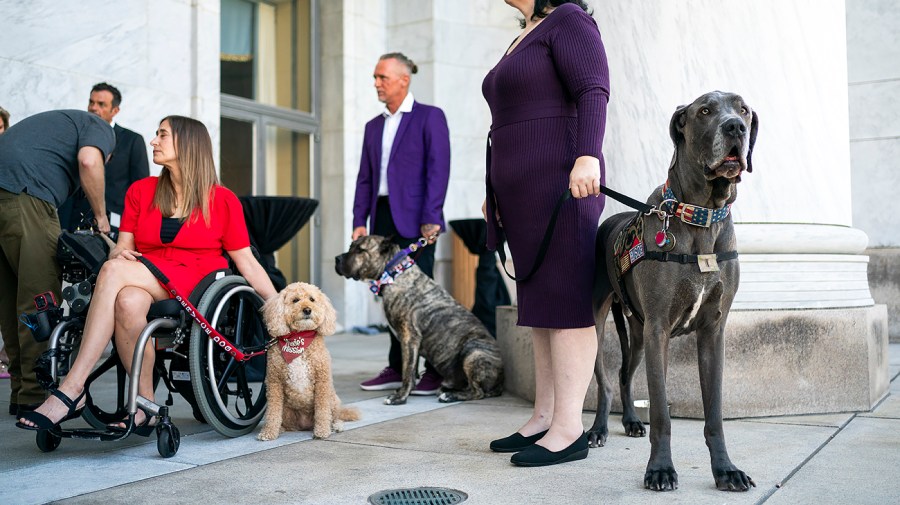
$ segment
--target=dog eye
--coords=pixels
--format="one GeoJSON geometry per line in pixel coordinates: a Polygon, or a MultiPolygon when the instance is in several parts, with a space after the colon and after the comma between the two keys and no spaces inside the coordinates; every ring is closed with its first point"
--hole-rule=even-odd
{"type": "Polygon", "coordinates": [[[291,302],[295,304],[300,302],[300,299],[298,298],[294,298],[291,302]]]}
{"type": "Polygon", "coordinates": [[[743,106],[741,108],[741,113],[742,115],[746,115],[749,114],[749,111],[747,107],[743,106]]]}
{"type": "Polygon", "coordinates": [[[700,112],[703,115],[709,115],[710,113],[710,109],[706,107],[705,107],[701,109],[700,112]]]}
{"type": "Polygon", "coordinates": [[[316,303],[314,302],[316,301],[314,297],[310,296],[309,298],[310,302],[316,303]]]}

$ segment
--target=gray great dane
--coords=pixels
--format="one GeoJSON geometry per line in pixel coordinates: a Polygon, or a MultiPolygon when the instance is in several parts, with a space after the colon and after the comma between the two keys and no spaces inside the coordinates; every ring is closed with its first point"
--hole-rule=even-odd
{"type": "Polygon", "coordinates": [[[699,374],[705,418],[704,434],[710,451],[712,471],[718,490],[745,491],[756,483],[729,460],[723,431],[722,392],[725,323],[738,286],[739,275],[734,228],[729,209],[736,196],[736,186],[743,172],[752,170],[751,156],[757,133],[758,117],[739,95],[715,91],[702,96],[689,105],[678,107],[670,122],[670,134],[676,148],[666,183],[653,192],[646,203],[665,212],[655,214],[621,213],[604,220],[598,232],[597,249],[598,272],[595,286],[594,301],[599,347],[595,368],[598,385],[598,409],[588,436],[593,447],[604,445],[608,436],[607,422],[613,389],[605,373],[602,354],[603,328],[608,313],[612,309],[623,357],[618,384],[624,408],[622,422],[627,436],[642,437],[646,432],[633,407],[632,379],[644,353],[650,402],[650,432],[651,452],[644,478],[645,488],[660,491],[675,490],[679,486],[670,448],[671,430],[666,391],[667,356],[670,337],[696,333],[699,374]]]}

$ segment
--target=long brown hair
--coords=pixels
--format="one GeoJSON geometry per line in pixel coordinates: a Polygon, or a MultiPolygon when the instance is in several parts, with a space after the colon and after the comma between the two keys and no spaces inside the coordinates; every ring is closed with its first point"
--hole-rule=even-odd
{"type": "MultiPolygon", "coordinates": [[[[191,222],[195,222],[201,214],[207,227],[210,226],[209,202],[214,188],[218,183],[214,162],[212,144],[208,131],[203,123],[188,117],[172,115],[161,119],[160,124],[167,121],[172,130],[176,159],[181,172],[183,199],[183,213],[182,222],[189,218],[191,222]]],[[[165,168],[161,172],[154,199],[154,204],[164,216],[171,217],[174,213],[177,205],[176,194],[170,171],[165,168]]]]}

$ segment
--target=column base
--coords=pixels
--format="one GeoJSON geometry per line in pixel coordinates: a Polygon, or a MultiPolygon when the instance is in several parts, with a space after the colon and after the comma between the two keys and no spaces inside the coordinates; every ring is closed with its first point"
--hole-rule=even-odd
{"type": "MultiPolygon", "coordinates": [[[[887,313],[885,304],[870,307],[802,310],[769,310],[731,311],[727,325],[723,390],[723,416],[732,418],[870,411],[889,391],[887,313]]],[[[507,392],[534,401],[534,378],[531,333],[529,328],[516,326],[516,306],[504,306],[497,309],[498,340],[504,360],[507,392]]],[[[703,409],[697,369],[696,337],[689,335],[671,340],[667,390],[671,415],[677,417],[703,418],[703,409]]],[[[607,322],[603,348],[610,379],[616,384],[621,355],[612,319],[607,322]]],[[[635,399],[647,399],[646,374],[643,362],[635,373],[634,388],[635,399]]],[[[583,408],[595,411],[597,402],[596,384],[593,380],[583,408]]],[[[621,413],[621,404],[616,387],[613,410],[621,413]]]]}

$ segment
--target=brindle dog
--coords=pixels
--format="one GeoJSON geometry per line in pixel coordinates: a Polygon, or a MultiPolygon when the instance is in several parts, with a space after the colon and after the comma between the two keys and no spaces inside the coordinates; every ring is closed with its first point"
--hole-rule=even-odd
{"type": "MultiPolygon", "coordinates": [[[[645,488],[662,491],[678,489],[678,481],[670,450],[671,426],[667,408],[666,377],[669,338],[696,333],[700,382],[705,416],[705,436],[716,486],[719,490],[745,491],[756,484],[732,463],[726,450],[722,418],[722,374],[724,363],[724,328],[738,285],[739,275],[734,228],[731,216],[703,227],[671,217],[669,230],[674,238],[674,248],[658,247],[655,240],[663,221],[653,216],[643,216],[643,241],[646,253],[668,251],[669,257],[642,260],[624,274],[624,293],[616,275],[619,262],[614,245],[620,232],[631,224],[637,213],[622,213],[611,217],[601,225],[597,239],[597,261],[607,267],[598,269],[594,301],[600,346],[594,371],[598,381],[598,409],[589,436],[592,446],[603,446],[608,436],[607,418],[610,410],[612,387],[605,374],[602,353],[603,328],[608,312],[612,307],[623,356],[619,385],[624,411],[622,420],[627,436],[644,437],[644,427],[633,408],[632,379],[644,351],[650,402],[650,431],[651,453],[644,477],[645,488]],[[720,254],[717,260],[695,256],[720,254]],[[630,332],[626,332],[623,311],[627,317],[630,332]]],[[[675,154],[668,172],[668,183],[677,201],[711,209],[721,209],[734,201],[743,170],[752,171],[751,156],[757,134],[758,117],[739,95],[717,91],[705,94],[686,106],[678,107],[670,122],[670,135],[675,145],[675,154]]],[[[657,207],[663,202],[661,185],[646,202],[657,207]]],[[[643,253],[638,247],[634,259],[643,253]]]]}
{"type": "MultiPolygon", "coordinates": [[[[444,289],[413,264],[411,268],[397,275],[392,284],[382,284],[383,307],[388,322],[402,345],[403,379],[401,387],[384,401],[387,405],[403,405],[415,384],[417,363],[420,354],[425,357],[444,378],[439,401],[446,402],[473,400],[501,395],[503,385],[503,367],[499,348],[495,340],[481,322],[447,293],[444,289]]],[[[399,246],[380,236],[368,235],[354,241],[347,252],[336,257],[336,272],[344,277],[366,281],[379,279],[390,261],[400,250],[399,246]]]]}

